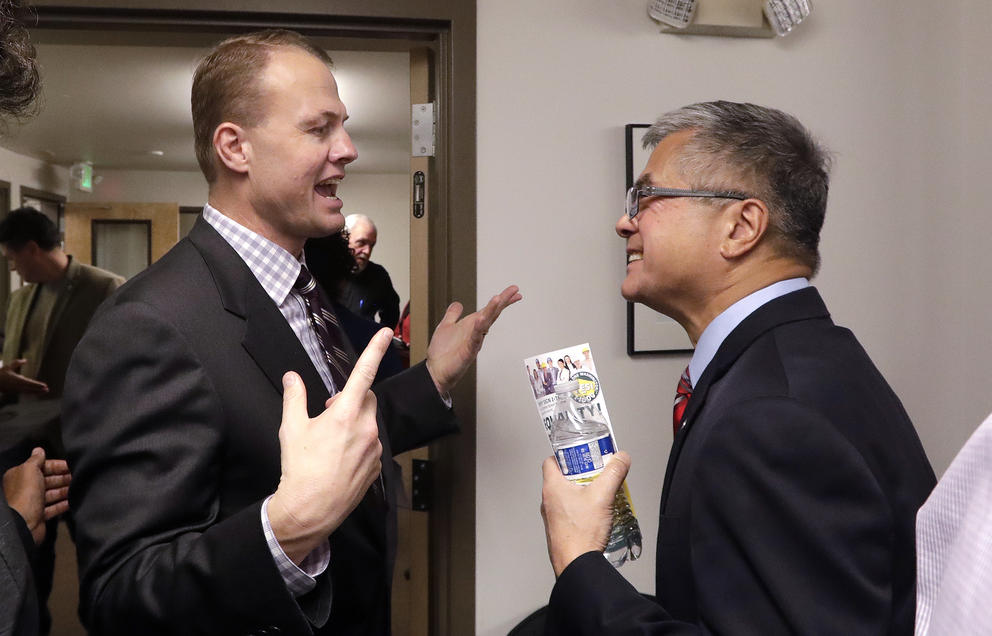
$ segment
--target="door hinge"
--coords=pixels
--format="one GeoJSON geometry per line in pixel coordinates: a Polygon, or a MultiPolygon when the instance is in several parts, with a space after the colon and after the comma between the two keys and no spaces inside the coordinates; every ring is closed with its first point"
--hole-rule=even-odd
{"type": "Polygon", "coordinates": [[[411,506],[413,510],[422,511],[429,511],[431,502],[433,495],[433,483],[429,460],[412,459],[412,486],[412,498],[411,506]]]}
{"type": "Polygon", "coordinates": [[[434,156],[436,141],[436,120],[434,103],[412,104],[412,157],[434,156]]]}

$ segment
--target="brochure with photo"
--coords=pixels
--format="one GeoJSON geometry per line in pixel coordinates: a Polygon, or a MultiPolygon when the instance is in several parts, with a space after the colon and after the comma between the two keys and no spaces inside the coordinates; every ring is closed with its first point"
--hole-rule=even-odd
{"type": "Polygon", "coordinates": [[[580,384],[575,398],[587,405],[589,412],[601,415],[609,427],[615,443],[616,439],[606,407],[605,399],[589,344],[582,344],[547,352],[525,359],[524,363],[531,385],[538,412],[550,440],[552,417],[555,405],[555,385],[570,380],[576,380],[580,384]]]}
{"type": "MultiPolygon", "coordinates": [[[[525,359],[524,364],[540,419],[562,474],[571,481],[582,484],[589,483],[601,472],[618,448],[615,435],[606,405],[605,397],[589,344],[582,344],[539,354],[525,359]]],[[[637,559],[641,552],[641,535],[626,481],[616,494],[611,531],[604,555],[616,568],[629,560],[637,559]]]]}

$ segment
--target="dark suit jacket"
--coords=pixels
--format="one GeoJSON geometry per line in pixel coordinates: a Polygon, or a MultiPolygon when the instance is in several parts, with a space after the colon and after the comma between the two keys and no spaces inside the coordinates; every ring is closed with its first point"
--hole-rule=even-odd
{"type": "MultiPolygon", "coordinates": [[[[275,490],[280,474],[281,377],[287,369],[299,372],[306,385],[310,416],[320,413],[329,394],[288,323],[234,250],[201,218],[186,239],[123,288],[99,312],[72,359],[65,399],[65,439],[74,480],[69,500],[76,517],[81,586],[81,614],[93,634],[205,634],[271,633],[273,626],[288,634],[329,634],[386,634],[389,626],[389,595],[395,550],[395,495],[398,477],[390,457],[454,429],[455,422],[422,365],[376,384],[387,507],[366,499],[331,537],[332,563],[315,590],[298,602],[287,591],[263,536],[260,514],[261,501],[275,490]]],[[[342,324],[356,348],[363,348],[375,327],[341,311],[342,324]]]]}
{"type": "Polygon", "coordinates": [[[386,270],[380,265],[370,261],[362,272],[347,276],[343,281],[338,300],[352,312],[391,328],[396,328],[400,316],[399,297],[386,270]],[[376,313],[380,314],[380,318],[376,319],[376,313]]]}
{"type": "Polygon", "coordinates": [[[17,512],[9,507],[2,489],[0,487],[0,636],[35,636],[38,632],[39,608],[31,570],[30,558],[35,549],[31,535],[24,521],[17,512]]]}
{"type": "Polygon", "coordinates": [[[565,568],[551,597],[549,633],[572,634],[912,634],[915,602],[914,516],[936,482],[917,435],[902,406],[850,331],[834,325],[815,288],[808,288],[778,298],[759,308],[729,335],[696,385],[686,411],[687,425],[677,434],[669,459],[661,503],[656,566],[657,604],[644,600],[599,554],[587,553],[565,568]]]}

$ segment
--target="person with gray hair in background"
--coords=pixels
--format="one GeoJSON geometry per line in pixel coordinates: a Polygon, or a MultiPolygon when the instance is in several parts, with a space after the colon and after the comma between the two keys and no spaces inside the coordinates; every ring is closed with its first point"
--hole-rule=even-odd
{"type": "Polygon", "coordinates": [[[338,297],[340,302],[351,311],[383,326],[396,328],[400,313],[399,297],[385,268],[369,259],[377,242],[378,231],[372,219],[363,214],[351,214],[345,217],[345,227],[347,231],[349,248],[354,258],[355,265],[351,272],[343,279],[338,297]]]}
{"type": "Polygon", "coordinates": [[[912,634],[915,602],[914,518],[936,481],[917,434],[902,405],[851,332],[834,324],[818,291],[808,283],[819,267],[818,243],[828,198],[828,156],[794,116],[761,106],[720,101],[690,105],[662,116],[643,138],[654,149],[643,172],[629,193],[615,232],[626,241],[627,267],[621,295],[678,320],[696,348],[678,384],[672,418],[674,440],[661,495],[656,561],[656,600],[644,599],[603,557],[615,494],[629,467],[629,457],[621,451],[596,481],[584,488],[565,480],[552,457],[544,462],[543,513],[551,562],[557,578],[548,608],[548,634],[912,634]]]}

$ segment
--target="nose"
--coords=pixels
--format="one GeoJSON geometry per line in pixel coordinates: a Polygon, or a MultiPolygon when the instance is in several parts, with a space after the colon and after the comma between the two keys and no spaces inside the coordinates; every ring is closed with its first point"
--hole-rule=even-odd
{"type": "Polygon", "coordinates": [[[332,144],[329,156],[329,160],[333,163],[348,164],[356,160],[358,156],[358,152],[353,143],[349,134],[342,128],[332,144]]]}
{"type": "Polygon", "coordinates": [[[623,213],[620,217],[615,226],[615,231],[620,237],[625,239],[628,238],[638,230],[635,220],[630,219],[626,213],[623,213]]]}

